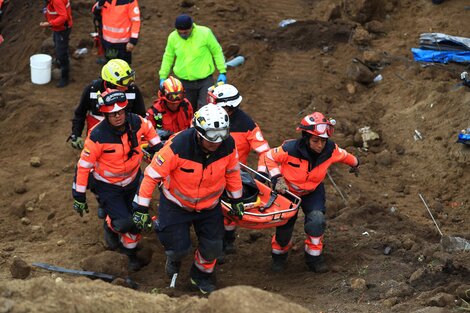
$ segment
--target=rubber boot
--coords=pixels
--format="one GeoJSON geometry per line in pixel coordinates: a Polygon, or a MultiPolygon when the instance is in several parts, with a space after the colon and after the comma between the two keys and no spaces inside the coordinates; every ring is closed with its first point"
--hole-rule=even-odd
{"type": "Polygon", "coordinates": [[[114,251],[118,249],[120,245],[119,235],[111,230],[108,226],[105,220],[103,227],[104,229],[104,238],[105,242],[109,249],[114,251]]]}
{"type": "Polygon", "coordinates": [[[144,265],[142,261],[137,256],[137,250],[136,248],[132,249],[128,249],[123,247],[121,247],[121,252],[126,255],[127,255],[129,259],[128,268],[131,271],[139,271],[144,265]]]}
{"type": "Polygon", "coordinates": [[[57,85],[57,88],[62,88],[68,85],[69,81],[69,70],[64,68],[62,68],[61,71],[61,78],[57,85]]]}
{"type": "Polygon", "coordinates": [[[166,273],[169,278],[172,278],[174,274],[179,273],[181,265],[181,261],[174,261],[167,257],[166,261],[165,268],[166,273]]]}
{"type": "Polygon", "coordinates": [[[305,254],[305,261],[310,271],[317,273],[323,273],[328,272],[328,267],[325,262],[324,257],[323,255],[315,256],[309,255],[306,251],[305,254]]]}
{"type": "Polygon", "coordinates": [[[192,286],[196,288],[203,294],[208,294],[212,292],[216,289],[215,280],[215,275],[214,273],[208,274],[210,273],[205,273],[201,271],[196,267],[194,263],[193,262],[190,272],[190,279],[192,286]]]}
{"type": "Polygon", "coordinates": [[[285,269],[287,265],[288,253],[282,254],[276,254],[272,253],[272,261],[271,270],[274,272],[281,272],[285,269]]]}
{"type": "Polygon", "coordinates": [[[235,230],[231,230],[229,231],[225,230],[223,242],[223,250],[225,254],[235,254],[236,252],[236,248],[234,244],[234,242],[236,238],[235,230]]]}

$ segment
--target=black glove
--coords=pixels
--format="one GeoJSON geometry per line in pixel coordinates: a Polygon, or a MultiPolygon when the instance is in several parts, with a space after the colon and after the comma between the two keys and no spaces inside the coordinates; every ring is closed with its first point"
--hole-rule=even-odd
{"type": "Polygon", "coordinates": [[[351,167],[349,170],[350,173],[354,173],[354,174],[357,178],[359,175],[359,166],[354,166],[356,167],[351,167]]]}
{"type": "Polygon", "coordinates": [[[81,193],[75,192],[74,195],[74,199],[73,208],[82,218],[84,212],[89,213],[88,207],[86,199],[86,195],[85,193],[81,193]]]}
{"type": "Polygon", "coordinates": [[[237,217],[241,220],[244,214],[244,206],[243,202],[239,201],[241,202],[236,202],[231,204],[230,210],[228,214],[232,216],[236,216],[237,217]]]}
{"type": "Polygon", "coordinates": [[[153,225],[152,219],[150,215],[148,213],[148,209],[142,206],[138,206],[138,211],[135,211],[132,218],[134,223],[139,230],[145,231],[149,231],[152,229],[153,225]]]}

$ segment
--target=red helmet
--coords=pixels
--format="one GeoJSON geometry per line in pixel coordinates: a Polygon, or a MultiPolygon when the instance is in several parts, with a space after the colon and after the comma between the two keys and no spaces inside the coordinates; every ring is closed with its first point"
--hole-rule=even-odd
{"type": "Polygon", "coordinates": [[[184,92],[184,88],[180,80],[177,79],[171,76],[170,77],[166,79],[163,83],[161,92],[160,90],[159,92],[159,96],[163,98],[166,102],[173,104],[177,104],[181,103],[185,96],[184,92]]]}
{"type": "Polygon", "coordinates": [[[124,92],[114,89],[107,88],[103,93],[98,96],[99,111],[103,113],[111,113],[119,111],[126,108],[128,101],[124,92]]]}
{"type": "Polygon", "coordinates": [[[304,131],[313,135],[324,138],[329,138],[333,134],[334,130],[334,126],[337,122],[333,119],[327,119],[322,113],[318,112],[313,113],[306,116],[302,119],[300,124],[296,130],[299,131],[304,131]]]}

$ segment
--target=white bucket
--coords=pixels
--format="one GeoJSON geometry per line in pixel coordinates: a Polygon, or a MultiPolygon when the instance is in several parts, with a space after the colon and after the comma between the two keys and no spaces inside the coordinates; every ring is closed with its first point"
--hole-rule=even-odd
{"type": "Polygon", "coordinates": [[[37,54],[30,57],[31,76],[31,80],[33,84],[46,84],[50,82],[51,78],[51,74],[52,56],[45,54],[37,54]]]}

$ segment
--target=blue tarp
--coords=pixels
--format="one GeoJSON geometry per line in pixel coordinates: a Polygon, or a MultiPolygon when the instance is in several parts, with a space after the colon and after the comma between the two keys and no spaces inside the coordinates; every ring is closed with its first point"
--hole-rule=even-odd
{"type": "Polygon", "coordinates": [[[448,63],[450,62],[463,63],[470,63],[470,51],[443,51],[426,49],[412,48],[411,50],[413,54],[415,61],[422,62],[448,63]]]}

